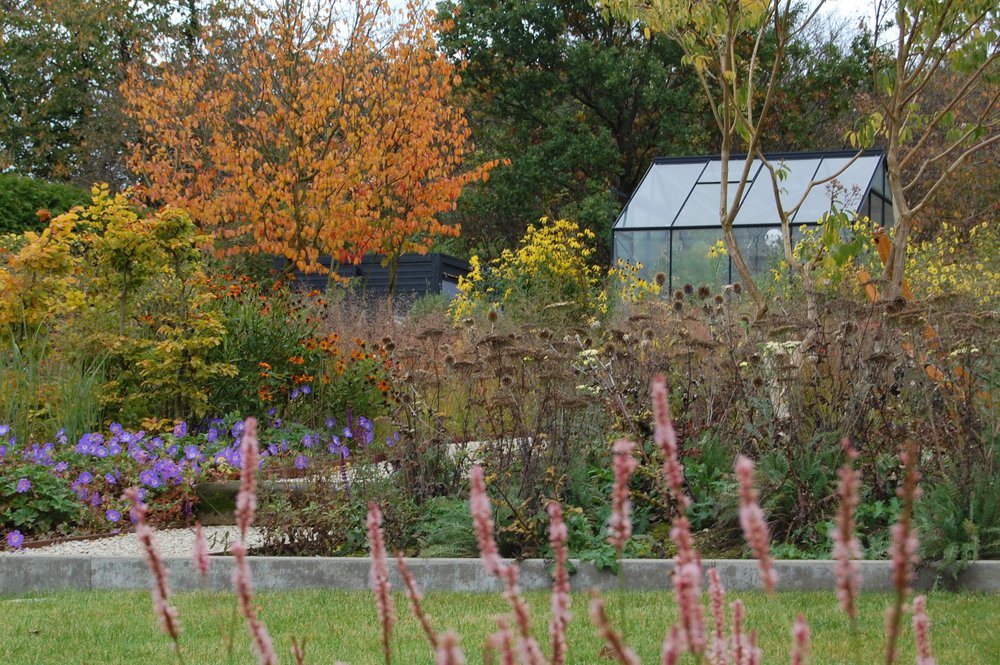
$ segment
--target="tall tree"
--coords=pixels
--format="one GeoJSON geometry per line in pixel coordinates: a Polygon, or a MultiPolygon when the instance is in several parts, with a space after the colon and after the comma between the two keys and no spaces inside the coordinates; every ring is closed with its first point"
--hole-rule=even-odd
{"type": "MultiPolygon", "coordinates": [[[[100,180],[122,185],[127,179],[123,161],[125,143],[129,132],[118,89],[130,62],[156,50],[158,57],[169,57],[171,50],[182,47],[179,33],[182,28],[174,11],[175,0],[0,0],[0,168],[11,168],[23,174],[87,185],[100,180]]],[[[218,0],[188,0],[188,12],[215,12],[222,3],[218,0]]]]}
{"type": "Polygon", "coordinates": [[[190,211],[200,225],[216,234],[219,249],[227,253],[267,253],[283,256],[302,271],[322,272],[321,253],[340,263],[357,262],[367,252],[384,252],[392,269],[403,251],[425,252],[435,235],[456,235],[459,229],[439,223],[438,216],[452,207],[464,184],[484,177],[495,164],[489,161],[471,170],[463,169],[470,134],[462,109],[449,101],[459,70],[435,50],[434,17],[411,6],[401,21],[379,0],[361,0],[352,6],[317,5],[307,0],[283,0],[274,7],[253,7],[239,29],[241,49],[232,50],[228,42],[206,37],[204,55],[196,68],[157,63],[135,71],[123,90],[143,138],[133,146],[129,164],[143,177],[148,200],[176,204],[190,211]]]}
{"type": "Polygon", "coordinates": [[[474,187],[464,194],[455,215],[488,255],[517,242],[528,225],[543,215],[572,218],[606,239],[611,222],[657,155],[705,152],[711,145],[706,128],[709,119],[694,75],[679,66],[681,51],[664,37],[647,38],[630,22],[608,18],[589,0],[466,0],[460,3],[448,0],[439,4],[439,17],[452,23],[440,40],[454,61],[466,64],[459,92],[471,117],[474,137],[484,158],[510,157],[511,167],[496,169],[488,185],[474,187]]]}
{"type": "Polygon", "coordinates": [[[886,38],[886,48],[875,49],[872,65],[878,109],[869,118],[865,127],[853,136],[859,142],[882,140],[886,145],[887,166],[893,198],[894,228],[891,251],[885,268],[883,296],[891,299],[901,292],[908,242],[920,216],[932,206],[936,195],[968,159],[1000,144],[1000,35],[997,21],[1000,11],[993,0],[879,0],[875,21],[879,39],[886,38]],[[949,69],[959,77],[958,85],[941,86],[943,76],[949,69]]]}

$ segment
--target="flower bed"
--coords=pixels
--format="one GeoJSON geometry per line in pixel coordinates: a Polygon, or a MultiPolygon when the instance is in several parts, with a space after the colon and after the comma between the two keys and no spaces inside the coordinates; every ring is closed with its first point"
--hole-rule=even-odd
{"type": "MultiPolygon", "coordinates": [[[[73,443],[62,430],[51,440],[41,443],[22,443],[8,425],[0,425],[0,526],[6,534],[6,545],[14,549],[24,546],[26,540],[113,531],[125,528],[129,523],[122,489],[132,485],[139,487],[143,500],[152,506],[151,517],[160,524],[191,522],[200,500],[205,500],[204,484],[222,482],[237,478],[242,461],[238,444],[245,424],[242,419],[211,419],[197,429],[182,423],[165,432],[133,431],[113,422],[106,431],[86,433],[73,443]]],[[[370,449],[376,438],[376,428],[370,418],[349,415],[341,422],[329,417],[320,429],[275,420],[262,433],[260,470],[267,475],[303,475],[343,467],[353,452],[370,449]]],[[[215,507],[217,512],[232,512],[232,504],[215,507]]],[[[389,436],[384,445],[391,446],[394,440],[389,436]]],[[[226,494],[213,494],[213,502],[226,494]]]]}

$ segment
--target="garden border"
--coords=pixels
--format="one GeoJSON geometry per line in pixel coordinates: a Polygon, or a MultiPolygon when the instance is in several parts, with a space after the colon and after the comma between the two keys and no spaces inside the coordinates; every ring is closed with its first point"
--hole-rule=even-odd
{"type": "MultiPolygon", "coordinates": [[[[0,556],[0,595],[13,595],[62,590],[98,591],[149,589],[150,575],[143,557],[58,556],[23,554],[0,556]]],[[[264,591],[283,591],[303,589],[362,590],[369,589],[369,558],[249,557],[255,588],[264,591]]],[[[571,584],[577,591],[594,587],[609,590],[662,591],[670,589],[669,577],[673,567],[672,560],[632,560],[621,561],[621,579],[608,571],[598,571],[591,562],[576,562],[571,584]]],[[[406,559],[422,591],[453,591],[500,592],[500,582],[485,571],[479,559],[406,559]]],[[[213,557],[211,569],[203,584],[188,557],[165,558],[171,587],[177,591],[230,590],[233,557],[213,557]]],[[[776,560],[780,591],[803,591],[834,590],[836,586],[833,561],[776,560]]],[[[761,589],[755,560],[703,560],[704,569],[716,568],[727,591],[739,592],[761,589]]],[[[975,592],[1000,592],[1000,561],[980,561],[969,564],[952,587],[975,592]]],[[[887,592],[893,589],[890,561],[858,561],[863,591],[887,592]]],[[[550,588],[549,562],[539,559],[521,561],[521,587],[526,590],[544,590],[550,588]]],[[[914,587],[923,591],[934,587],[939,578],[932,564],[918,569],[914,587]]],[[[391,566],[391,584],[402,589],[395,566],[391,566]]]]}

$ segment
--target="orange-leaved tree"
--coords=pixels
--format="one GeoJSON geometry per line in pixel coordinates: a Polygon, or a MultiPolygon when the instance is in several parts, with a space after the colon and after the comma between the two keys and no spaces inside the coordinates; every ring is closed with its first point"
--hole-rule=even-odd
{"type": "Polygon", "coordinates": [[[282,256],[301,271],[323,272],[320,255],[331,255],[335,264],[358,262],[366,252],[383,252],[392,268],[403,251],[425,252],[436,235],[456,235],[459,229],[441,224],[438,215],[452,208],[464,184],[486,177],[495,162],[464,170],[464,159],[471,147],[464,111],[450,101],[459,70],[436,51],[433,15],[410,7],[398,17],[380,0],[358,0],[349,8],[300,0],[283,0],[271,9],[248,5],[246,17],[236,31],[240,40],[206,38],[204,52],[194,64],[150,63],[134,70],[123,90],[143,138],[131,151],[130,166],[142,178],[148,200],[182,206],[213,236],[220,254],[261,253],[282,256]]]}

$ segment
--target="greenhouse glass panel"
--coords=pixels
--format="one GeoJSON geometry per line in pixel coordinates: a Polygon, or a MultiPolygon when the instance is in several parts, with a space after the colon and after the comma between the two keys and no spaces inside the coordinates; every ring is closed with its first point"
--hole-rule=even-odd
{"type": "Polygon", "coordinates": [[[729,281],[729,260],[727,255],[722,254],[712,258],[709,253],[715,243],[722,239],[721,230],[716,229],[673,230],[671,261],[671,288],[677,288],[684,284],[690,284],[696,287],[702,284],[717,284],[729,281]]]}
{"type": "Polygon", "coordinates": [[[630,231],[626,230],[614,231],[614,254],[617,259],[621,259],[631,263],[640,263],[642,268],[639,274],[643,279],[650,279],[658,272],[668,273],[670,267],[669,250],[669,238],[670,232],[665,230],[656,230],[630,231]]]}
{"type": "MultiPolygon", "coordinates": [[[[881,159],[877,156],[863,157],[848,166],[852,158],[846,157],[824,159],[815,176],[815,180],[821,180],[831,177],[843,170],[833,181],[813,187],[794,219],[796,224],[809,224],[818,222],[824,215],[830,211],[835,203],[847,210],[857,210],[863,203],[865,194],[876,176],[876,171],[881,159]]],[[[800,191],[800,195],[808,185],[808,182],[800,191]]]]}
{"type": "MultiPolygon", "coordinates": [[[[707,165],[698,181],[700,183],[721,183],[721,172],[722,162],[718,159],[712,159],[707,165]]],[[[746,163],[746,159],[730,159],[727,179],[729,183],[739,182],[742,176],[742,172],[746,163]]],[[[751,166],[747,181],[754,179],[761,166],[761,162],[755,159],[751,166]]]]}
{"type": "Polygon", "coordinates": [[[683,165],[683,168],[672,168],[653,164],[619,218],[619,228],[637,228],[662,227],[670,224],[684,203],[684,199],[677,196],[677,192],[687,192],[694,186],[705,165],[701,164],[683,165]]]}
{"type": "MultiPolygon", "coordinates": [[[[699,184],[694,186],[690,194],[673,223],[674,228],[699,227],[720,227],[720,190],[718,184],[699,184]]],[[[726,192],[730,207],[735,200],[736,187],[731,185],[726,192]]]]}
{"type": "MultiPolygon", "coordinates": [[[[755,274],[761,274],[777,266],[784,256],[782,246],[782,233],[780,227],[747,227],[734,229],[734,234],[741,253],[751,272],[755,274]]],[[[733,271],[733,280],[738,278],[737,273],[734,266],[733,271]]]]}

